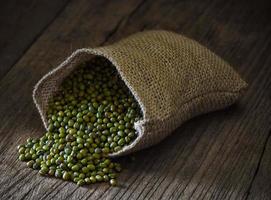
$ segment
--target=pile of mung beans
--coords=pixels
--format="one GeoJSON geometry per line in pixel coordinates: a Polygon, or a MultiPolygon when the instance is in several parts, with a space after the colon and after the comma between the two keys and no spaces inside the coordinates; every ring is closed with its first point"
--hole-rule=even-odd
{"type": "Polygon", "coordinates": [[[114,66],[104,58],[100,57],[96,57],[91,60],[80,65],[63,81],[57,93],[49,102],[47,114],[48,124],[48,131],[40,139],[28,138],[26,144],[18,146],[19,156],[19,160],[27,162],[27,166],[35,170],[39,170],[39,174],[51,176],[74,182],[81,186],[82,185],[100,182],[108,182],[113,186],[117,185],[116,176],[121,170],[121,166],[108,157],[108,154],[119,151],[125,146],[131,143],[138,136],[134,127],[134,123],[142,117],[140,109],[135,99],[119,76],[114,66]]]}

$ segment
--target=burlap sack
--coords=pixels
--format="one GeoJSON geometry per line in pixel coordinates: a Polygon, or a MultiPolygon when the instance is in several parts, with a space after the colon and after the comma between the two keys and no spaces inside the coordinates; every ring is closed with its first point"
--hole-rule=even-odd
{"type": "Polygon", "coordinates": [[[114,44],[108,46],[95,48],[86,48],[77,50],[59,66],[44,76],[36,85],[33,94],[34,101],[43,121],[45,127],[47,128],[46,112],[48,101],[57,90],[63,79],[82,62],[89,60],[95,55],[99,55],[104,57],[111,61],[118,71],[121,77],[137,100],[142,110],[143,115],[143,119],[135,123],[135,128],[138,132],[138,136],[134,142],[120,151],[110,156],[117,156],[127,154],[150,146],[159,142],[169,135],[175,129],[187,120],[197,115],[224,108],[234,103],[240,96],[247,85],[232,68],[224,61],[209,50],[198,43],[181,35],[165,31],[149,31],[135,34],[114,44]]]}

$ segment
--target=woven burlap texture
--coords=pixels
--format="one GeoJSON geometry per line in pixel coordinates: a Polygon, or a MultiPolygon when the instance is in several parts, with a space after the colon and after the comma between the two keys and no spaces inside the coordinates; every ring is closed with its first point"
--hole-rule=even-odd
{"type": "Polygon", "coordinates": [[[89,60],[96,55],[102,56],[108,59],[117,69],[121,77],[137,100],[141,108],[143,115],[143,119],[135,123],[135,128],[138,133],[138,137],[130,145],[125,147],[120,151],[110,155],[115,156],[122,155],[137,151],[155,144],[159,142],[169,135],[175,129],[187,120],[195,116],[212,111],[224,108],[234,103],[240,96],[247,85],[232,68],[232,67],[212,52],[195,41],[181,35],[175,33],[164,31],[147,31],[138,33],[111,45],[95,48],[86,48],[77,50],[59,66],[44,76],[37,84],[34,89],[33,98],[36,106],[40,114],[45,127],[47,128],[46,109],[47,111],[48,101],[57,90],[64,78],[81,63],[89,60]]]}

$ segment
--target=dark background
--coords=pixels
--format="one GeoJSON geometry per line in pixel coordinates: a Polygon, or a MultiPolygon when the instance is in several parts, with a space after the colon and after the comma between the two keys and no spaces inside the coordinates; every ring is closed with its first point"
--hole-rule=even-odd
{"type": "Polygon", "coordinates": [[[271,199],[271,99],[271,22],[269,1],[205,0],[112,0],[80,0],[76,1],[62,0],[55,1],[41,0],[21,0],[0,1],[0,133],[0,193],[1,199],[143,199],[271,199]],[[31,97],[33,86],[42,76],[61,62],[77,48],[105,45],[136,32],[151,29],[164,29],[181,33],[198,41],[209,48],[231,64],[249,84],[249,88],[239,103],[224,110],[211,113],[192,119],[179,128],[168,138],[160,144],[134,154],[136,160],[132,162],[129,156],[120,159],[125,169],[119,177],[120,187],[113,188],[106,184],[98,184],[87,187],[78,187],[74,184],[56,179],[41,177],[17,160],[16,146],[30,137],[38,137],[45,131],[31,97]]]}

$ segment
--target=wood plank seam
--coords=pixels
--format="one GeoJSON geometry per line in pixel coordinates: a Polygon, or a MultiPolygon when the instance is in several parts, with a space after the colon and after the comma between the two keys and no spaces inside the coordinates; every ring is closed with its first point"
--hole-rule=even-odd
{"type": "Polygon", "coordinates": [[[0,85],[2,80],[2,79],[6,78],[5,77],[12,69],[20,60],[31,47],[40,37],[41,36],[43,35],[44,31],[46,31],[49,26],[50,28],[50,26],[59,16],[65,9],[70,2],[72,0],[68,0],[66,4],[57,12],[53,19],[49,21],[47,25],[40,30],[40,31],[32,40],[25,48],[20,56],[14,60],[14,61],[9,68],[0,78],[0,85]]]}
{"type": "Polygon", "coordinates": [[[104,41],[100,43],[101,46],[107,43],[112,36],[118,31],[120,27],[123,22],[126,23],[123,25],[127,25],[126,24],[135,13],[149,0],[142,0],[135,8],[135,9],[131,11],[131,13],[126,16],[123,17],[119,20],[114,29],[107,34],[104,41]]]}
{"type": "Polygon", "coordinates": [[[260,165],[261,165],[264,153],[265,153],[268,142],[271,138],[271,130],[270,130],[268,135],[264,143],[262,152],[261,153],[256,169],[253,175],[252,179],[246,192],[245,193],[246,195],[244,199],[247,200],[249,198],[253,184],[257,175],[259,171],[260,165]]]}

